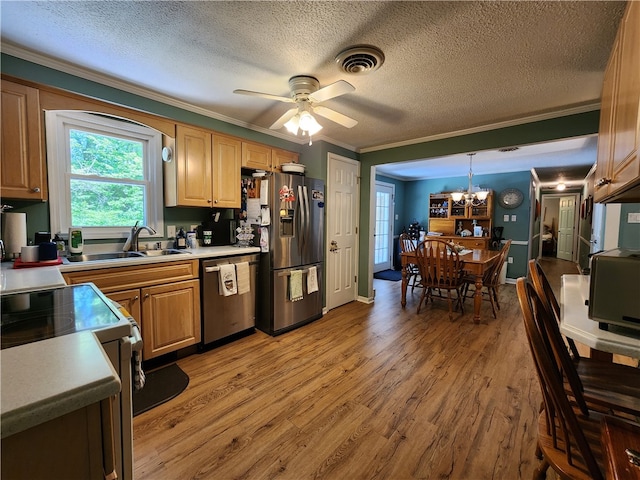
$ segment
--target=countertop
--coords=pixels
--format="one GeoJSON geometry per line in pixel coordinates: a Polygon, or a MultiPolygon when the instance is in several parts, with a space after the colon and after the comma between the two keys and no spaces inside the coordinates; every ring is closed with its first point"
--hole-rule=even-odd
{"type": "Polygon", "coordinates": [[[589,297],[589,285],[590,277],[583,275],[562,275],[561,303],[561,320],[560,329],[563,334],[594,349],[627,356],[633,358],[640,358],[640,333],[630,332],[626,335],[603,330],[598,327],[598,322],[590,319],[588,315],[588,307],[584,304],[589,297]]]}
{"type": "Polygon", "coordinates": [[[1,410],[0,425],[2,438],[9,436],[99,401],[120,392],[121,382],[95,335],[90,330],[2,350],[1,355],[1,410]]]}

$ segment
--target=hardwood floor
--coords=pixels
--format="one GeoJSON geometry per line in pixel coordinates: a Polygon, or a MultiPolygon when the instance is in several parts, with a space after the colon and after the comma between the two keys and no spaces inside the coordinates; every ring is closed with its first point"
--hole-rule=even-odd
{"type": "Polygon", "coordinates": [[[449,322],[446,301],[437,301],[415,314],[420,292],[408,293],[406,310],[400,307],[400,282],[375,280],[376,300],[371,306],[355,302],[333,310],[318,321],[273,339],[260,332],[228,345],[177,361],[190,378],[190,384],[179,397],[134,418],[135,479],[329,479],[507,479],[530,478],[539,461],[534,457],[536,414],[542,399],[524,333],[513,284],[500,288],[501,307],[498,319],[493,319],[489,302],[483,302],[482,324],[472,324],[472,303],[467,300],[465,314],[449,322]]]}

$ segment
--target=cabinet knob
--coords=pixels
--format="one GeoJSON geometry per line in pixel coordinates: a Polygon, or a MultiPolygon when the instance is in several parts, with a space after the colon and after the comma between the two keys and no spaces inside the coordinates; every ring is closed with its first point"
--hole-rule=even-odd
{"type": "Polygon", "coordinates": [[[138,294],[137,296],[136,294],[133,298],[133,301],[137,301],[139,298],[138,294]]]}
{"type": "Polygon", "coordinates": [[[214,203],[217,204],[218,202],[218,200],[215,200],[214,203]]]}
{"type": "Polygon", "coordinates": [[[146,294],[144,294],[143,298],[145,298],[145,299],[149,297],[150,296],[147,292],[146,294]]]}
{"type": "Polygon", "coordinates": [[[212,200],[211,199],[207,199],[207,203],[212,203],[212,200]]]}
{"type": "Polygon", "coordinates": [[[602,177],[604,178],[600,178],[595,184],[595,187],[601,187],[605,185],[609,184],[613,181],[612,180],[611,178],[602,177]]]}
{"type": "Polygon", "coordinates": [[[38,187],[34,187],[32,190],[32,192],[37,193],[38,193],[42,190],[38,187]]]}

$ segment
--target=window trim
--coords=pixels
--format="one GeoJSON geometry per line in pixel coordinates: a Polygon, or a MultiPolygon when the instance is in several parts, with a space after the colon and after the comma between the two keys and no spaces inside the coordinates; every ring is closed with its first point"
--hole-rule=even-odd
{"type": "MultiPolygon", "coordinates": [[[[163,209],[164,205],[163,198],[162,167],[161,155],[162,145],[162,133],[152,128],[133,121],[109,115],[79,111],[54,110],[45,112],[45,119],[49,184],[50,226],[52,233],[60,233],[65,237],[70,226],[79,227],[71,224],[70,189],[70,154],[69,137],[67,132],[70,128],[92,130],[102,134],[112,134],[146,142],[144,164],[145,180],[147,184],[147,203],[146,207],[147,225],[156,230],[157,235],[150,235],[145,231],[141,232],[141,236],[162,237],[164,229],[163,209]]],[[[127,238],[130,232],[130,227],[88,227],[82,226],[84,239],[116,239],[127,238]]]]}

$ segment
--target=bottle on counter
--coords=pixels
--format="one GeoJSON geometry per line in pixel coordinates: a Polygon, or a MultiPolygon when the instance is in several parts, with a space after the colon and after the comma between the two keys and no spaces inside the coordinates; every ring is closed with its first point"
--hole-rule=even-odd
{"type": "Polygon", "coordinates": [[[74,254],[82,254],[83,248],[83,237],[81,228],[75,227],[69,227],[69,238],[68,243],[69,249],[69,253],[74,254]]]}
{"type": "Polygon", "coordinates": [[[60,234],[55,234],[53,241],[56,243],[57,253],[58,253],[58,257],[62,257],[66,256],[66,246],[64,241],[60,236],[60,234]]]}
{"type": "Polygon", "coordinates": [[[176,249],[186,249],[187,247],[187,238],[184,229],[181,227],[176,235],[175,246],[176,249]]]}

